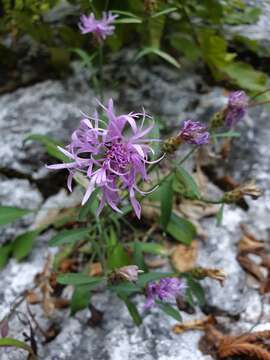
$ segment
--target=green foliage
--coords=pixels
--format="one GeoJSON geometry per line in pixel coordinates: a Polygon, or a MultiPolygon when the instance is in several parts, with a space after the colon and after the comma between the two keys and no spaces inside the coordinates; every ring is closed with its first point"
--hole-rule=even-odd
{"type": "Polygon", "coordinates": [[[33,349],[26,343],[16,339],[10,338],[5,337],[0,339],[0,347],[13,347],[27,351],[29,354],[28,360],[37,360],[37,357],[35,353],[34,355],[33,349]]]}
{"type": "Polygon", "coordinates": [[[10,206],[0,206],[0,226],[3,226],[12,222],[20,218],[33,212],[32,210],[24,209],[19,208],[10,206]]]}
{"type": "Polygon", "coordinates": [[[161,310],[167,315],[168,315],[177,321],[180,322],[182,321],[182,317],[179,311],[177,310],[172,306],[170,304],[159,301],[156,301],[156,302],[161,310]]]}
{"type": "Polygon", "coordinates": [[[12,255],[17,259],[15,260],[19,261],[25,258],[31,251],[33,247],[34,243],[35,240],[39,233],[39,231],[37,230],[32,230],[34,231],[29,231],[17,236],[12,244],[12,255]]]}
{"type": "Polygon", "coordinates": [[[79,241],[83,240],[88,238],[89,232],[89,228],[79,228],[77,229],[65,230],[52,237],[49,242],[49,246],[59,246],[65,244],[74,244],[79,241]]]}
{"type": "Polygon", "coordinates": [[[12,251],[12,244],[8,244],[6,245],[1,245],[0,248],[0,270],[5,267],[8,262],[10,255],[12,251]]]}
{"type": "Polygon", "coordinates": [[[192,223],[184,218],[180,217],[174,213],[172,213],[171,216],[170,220],[166,228],[166,232],[170,235],[176,240],[186,245],[190,245],[196,234],[196,230],[192,223]]]}
{"type": "Polygon", "coordinates": [[[173,186],[175,191],[180,194],[187,198],[195,200],[195,199],[199,199],[201,195],[198,187],[192,176],[182,167],[179,167],[176,171],[173,186]]]}
{"type": "Polygon", "coordinates": [[[120,297],[125,304],[129,312],[129,313],[133,320],[136,326],[137,324],[137,326],[141,325],[142,321],[142,319],[135,304],[127,297],[125,296],[120,296],[120,297]]]}
{"type": "Polygon", "coordinates": [[[87,275],[79,273],[68,273],[63,275],[59,275],[57,278],[57,282],[64,285],[87,285],[92,288],[91,289],[103,282],[104,278],[100,277],[91,277],[87,275]]]}
{"type": "Polygon", "coordinates": [[[108,261],[107,261],[109,270],[112,270],[129,264],[130,262],[129,258],[122,244],[118,241],[117,236],[112,226],[110,229],[109,235],[107,237],[107,257],[108,261]]]}
{"type": "Polygon", "coordinates": [[[79,286],[76,286],[73,293],[71,300],[70,308],[71,310],[71,314],[74,315],[79,311],[84,309],[88,306],[90,299],[90,295],[91,285],[83,285],[79,286]]]}
{"type": "Polygon", "coordinates": [[[173,176],[170,176],[161,186],[160,190],[161,194],[161,216],[160,221],[163,228],[166,229],[171,217],[173,204],[173,176]]]}
{"type": "Polygon", "coordinates": [[[197,305],[202,306],[205,304],[205,297],[204,290],[198,281],[194,280],[189,274],[186,278],[187,282],[187,286],[186,293],[187,299],[191,306],[197,305]]]}

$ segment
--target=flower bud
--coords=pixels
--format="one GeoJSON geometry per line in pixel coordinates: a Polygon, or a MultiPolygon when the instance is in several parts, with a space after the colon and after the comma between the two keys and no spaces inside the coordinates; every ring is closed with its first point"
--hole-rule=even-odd
{"type": "Polygon", "coordinates": [[[249,182],[251,183],[245,184],[236,188],[231,191],[225,193],[223,197],[223,202],[226,203],[235,203],[240,200],[245,196],[249,196],[253,199],[255,200],[261,196],[262,196],[263,192],[258,188],[254,182],[249,182]]]}
{"type": "Polygon", "coordinates": [[[144,271],[140,270],[139,270],[138,266],[134,265],[128,265],[130,266],[125,266],[115,270],[109,275],[109,280],[113,283],[122,282],[120,281],[136,282],[138,278],[138,274],[144,271]]]}
{"type": "Polygon", "coordinates": [[[211,269],[199,267],[195,267],[197,268],[192,269],[191,274],[195,279],[201,280],[208,277],[209,278],[219,281],[222,286],[223,286],[226,276],[225,272],[223,270],[217,269],[211,269]]]}

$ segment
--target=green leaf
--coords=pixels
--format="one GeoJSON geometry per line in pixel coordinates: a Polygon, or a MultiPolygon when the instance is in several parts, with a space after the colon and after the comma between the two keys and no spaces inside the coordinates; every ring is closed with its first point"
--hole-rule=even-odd
{"type": "Polygon", "coordinates": [[[180,65],[172,56],[165,52],[157,48],[151,47],[145,47],[136,55],[135,60],[136,61],[143,57],[147,55],[153,54],[157,55],[172,65],[178,68],[182,67],[180,65]]]}
{"type": "Polygon", "coordinates": [[[168,251],[163,245],[155,243],[150,243],[140,242],[139,241],[135,242],[126,244],[135,251],[136,246],[143,252],[152,254],[157,255],[168,255],[168,251]]]}
{"type": "Polygon", "coordinates": [[[91,68],[93,65],[93,61],[97,55],[97,52],[93,53],[95,54],[90,55],[85,51],[79,48],[71,48],[70,51],[75,53],[77,54],[84,65],[85,66],[89,68],[91,68]]]}
{"type": "Polygon", "coordinates": [[[40,231],[36,230],[32,230],[34,231],[29,231],[17,236],[12,244],[12,255],[17,259],[15,260],[19,261],[26,257],[31,251],[33,247],[34,242],[40,231]]]}
{"type": "Polygon", "coordinates": [[[141,288],[135,284],[130,282],[124,282],[117,285],[113,285],[109,286],[110,289],[115,292],[120,296],[126,296],[133,295],[133,294],[141,292],[141,288]]]}
{"type": "Polygon", "coordinates": [[[222,204],[219,209],[216,215],[216,225],[219,226],[221,225],[223,217],[224,205],[225,204],[222,204]]]}
{"type": "Polygon", "coordinates": [[[78,220],[81,221],[85,220],[90,213],[92,216],[95,215],[99,205],[97,197],[99,192],[99,189],[96,189],[91,195],[90,197],[84,206],[81,207],[78,216],[78,220]]]}
{"type": "Polygon", "coordinates": [[[256,92],[263,91],[267,86],[268,76],[264,73],[253,69],[251,65],[238,61],[240,62],[234,62],[223,67],[222,70],[229,78],[235,84],[240,88],[256,92]]]}
{"type": "Polygon", "coordinates": [[[150,281],[154,281],[158,280],[162,278],[170,277],[174,275],[174,273],[164,272],[151,272],[140,275],[138,278],[137,283],[138,286],[143,287],[149,283],[150,281]]]}
{"type": "Polygon", "coordinates": [[[73,315],[77,312],[84,309],[88,306],[90,298],[90,294],[91,286],[87,285],[83,285],[81,286],[76,286],[73,293],[71,300],[70,307],[71,311],[71,315],[73,315]]]}
{"type": "Polygon", "coordinates": [[[31,360],[37,360],[37,358],[32,349],[29,345],[24,342],[20,341],[16,339],[10,338],[4,337],[6,338],[0,338],[0,347],[16,347],[17,349],[21,349],[26,351],[30,353],[28,354],[31,354],[31,360]]]}
{"type": "Polygon", "coordinates": [[[136,23],[134,24],[142,23],[142,20],[138,18],[122,18],[115,20],[114,23],[119,24],[129,24],[136,23]]]}
{"type": "Polygon", "coordinates": [[[129,258],[124,248],[119,242],[117,238],[116,234],[113,228],[111,226],[109,235],[107,241],[107,248],[108,268],[111,270],[127,265],[130,263],[129,258]]]}
{"type": "Polygon", "coordinates": [[[192,176],[182,167],[179,167],[176,171],[174,181],[174,190],[181,194],[185,197],[191,199],[199,199],[201,195],[198,187],[192,176]]]}
{"type": "Polygon", "coordinates": [[[156,303],[158,303],[160,309],[166,314],[170,316],[176,320],[177,321],[181,322],[182,320],[182,318],[180,312],[170,305],[171,304],[160,302],[162,301],[156,301],[156,303]]]}
{"type": "Polygon", "coordinates": [[[122,15],[133,18],[140,19],[137,15],[131,12],[124,11],[120,10],[111,10],[111,13],[116,14],[122,15]]]}
{"type": "Polygon", "coordinates": [[[130,246],[134,248],[133,249],[132,263],[138,266],[140,270],[147,271],[148,271],[148,269],[144,259],[144,255],[142,249],[140,245],[141,243],[138,241],[136,241],[130,246]]]}
{"type": "Polygon", "coordinates": [[[0,206],[0,226],[2,226],[10,223],[24,216],[33,212],[33,210],[24,209],[10,206],[0,206]]]}
{"type": "Polygon", "coordinates": [[[101,283],[104,279],[103,277],[91,277],[87,275],[79,273],[68,273],[63,275],[59,275],[57,278],[57,282],[64,285],[91,285],[91,288],[95,287],[101,283]]]}
{"type": "Polygon", "coordinates": [[[166,229],[171,217],[173,204],[173,181],[174,179],[171,175],[161,186],[159,190],[160,190],[161,196],[161,214],[160,221],[163,228],[166,229]]]}
{"type": "Polygon", "coordinates": [[[189,60],[194,62],[200,58],[201,56],[201,50],[200,48],[195,42],[191,35],[184,33],[178,33],[176,34],[170,35],[169,42],[170,40],[171,45],[187,58],[189,60]]]}
{"type": "Polygon", "coordinates": [[[46,135],[34,134],[30,134],[32,135],[27,136],[25,140],[25,142],[29,140],[32,140],[37,141],[43,144],[45,147],[48,154],[64,162],[66,162],[70,160],[70,159],[61,152],[58,148],[58,146],[62,146],[62,144],[46,135]]]}
{"type": "Polygon", "coordinates": [[[192,301],[191,301],[193,304],[194,306],[194,297],[195,297],[197,301],[195,302],[200,306],[201,306],[205,304],[205,297],[204,290],[198,281],[196,281],[190,276],[188,276],[187,279],[187,284],[188,286],[186,291],[189,297],[192,301]]]}
{"type": "Polygon", "coordinates": [[[137,308],[134,303],[130,301],[127,297],[124,297],[120,296],[120,297],[124,302],[136,326],[137,324],[137,326],[141,325],[142,321],[142,319],[139,313],[137,308]]]}
{"type": "Polygon", "coordinates": [[[166,232],[171,235],[174,239],[189,246],[196,234],[196,230],[192,223],[189,221],[176,215],[176,214],[172,213],[172,215],[168,225],[166,229],[166,232]]]}
{"type": "Polygon", "coordinates": [[[0,248],[0,270],[4,268],[6,265],[9,259],[12,249],[12,245],[11,243],[6,245],[1,245],[0,248]]]}
{"type": "Polygon", "coordinates": [[[77,229],[65,230],[52,237],[50,241],[49,242],[49,246],[59,246],[65,244],[73,244],[79,241],[83,240],[87,238],[89,234],[89,228],[79,228],[77,229]]]}
{"type": "Polygon", "coordinates": [[[155,18],[161,16],[166,15],[170,13],[174,12],[178,10],[176,7],[169,7],[171,8],[167,8],[161,11],[157,12],[150,16],[153,18],[155,18]]]}

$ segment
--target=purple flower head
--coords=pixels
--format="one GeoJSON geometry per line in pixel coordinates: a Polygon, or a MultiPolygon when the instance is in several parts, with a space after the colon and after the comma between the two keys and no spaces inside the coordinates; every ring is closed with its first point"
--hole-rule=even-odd
{"type": "Polygon", "coordinates": [[[111,12],[105,13],[107,12],[103,12],[103,15],[101,19],[96,19],[94,14],[92,12],[89,16],[83,15],[80,18],[79,28],[80,28],[82,34],[91,33],[95,35],[97,39],[101,41],[105,40],[107,36],[112,35],[115,29],[116,28],[112,25],[114,21],[118,16],[119,15],[114,15],[113,16],[111,12]]]}
{"type": "Polygon", "coordinates": [[[109,100],[107,108],[101,104],[99,104],[103,109],[108,120],[107,123],[99,119],[96,111],[93,117],[84,118],[77,129],[73,133],[71,137],[71,143],[64,149],[59,146],[59,150],[71,159],[71,163],[56,164],[47,167],[51,169],[68,169],[70,174],[67,182],[69,190],[72,191],[72,180],[76,172],[80,172],[86,175],[89,181],[86,192],[82,201],[82,206],[86,203],[95,189],[97,188],[101,190],[102,196],[97,214],[99,214],[106,203],[115,211],[120,212],[122,211],[117,207],[121,200],[120,194],[125,190],[128,190],[130,201],[138,218],[140,218],[141,210],[140,205],[135,196],[137,192],[143,195],[147,193],[140,190],[137,185],[138,177],[145,181],[149,179],[146,170],[147,164],[157,162],[161,160],[149,161],[149,154],[154,152],[148,143],[159,140],[155,139],[146,139],[145,136],[152,130],[154,123],[147,127],[143,127],[146,117],[145,113],[132,113],[117,116],[114,112],[113,101],[109,100]],[[137,120],[141,118],[143,119],[138,127],[137,120]]]}
{"type": "Polygon", "coordinates": [[[227,127],[231,127],[245,116],[247,107],[248,107],[248,98],[244,91],[234,91],[236,92],[231,92],[229,95],[228,105],[225,111],[225,122],[227,127]]]}
{"type": "Polygon", "coordinates": [[[182,279],[176,278],[163,278],[158,281],[149,283],[146,290],[147,298],[144,308],[148,309],[154,305],[155,300],[159,300],[168,302],[169,301],[173,301],[178,295],[183,296],[186,288],[186,283],[182,279]]]}
{"type": "Polygon", "coordinates": [[[209,141],[209,132],[208,132],[206,127],[201,123],[197,121],[189,120],[187,120],[183,122],[182,128],[180,134],[178,135],[180,138],[188,143],[198,145],[203,145],[208,143],[209,141]]]}

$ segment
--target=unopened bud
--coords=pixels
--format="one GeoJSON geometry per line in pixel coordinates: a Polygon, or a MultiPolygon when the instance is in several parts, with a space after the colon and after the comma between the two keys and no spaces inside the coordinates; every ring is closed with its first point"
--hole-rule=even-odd
{"type": "Polygon", "coordinates": [[[263,192],[258,188],[254,182],[250,182],[250,183],[240,186],[231,191],[225,193],[223,197],[223,202],[226,203],[235,203],[240,200],[245,196],[249,196],[253,199],[255,200],[261,196],[262,196],[263,192]]]}
{"type": "Polygon", "coordinates": [[[214,114],[211,120],[210,121],[210,129],[213,130],[214,130],[222,126],[224,122],[225,118],[225,111],[223,110],[214,114]]]}
{"type": "Polygon", "coordinates": [[[138,266],[134,265],[128,265],[130,266],[125,266],[115,270],[109,275],[109,280],[113,283],[115,283],[123,281],[136,282],[138,278],[138,274],[144,271],[140,270],[139,270],[138,266]]]}
{"type": "Polygon", "coordinates": [[[221,286],[223,286],[226,277],[226,273],[222,270],[218,269],[211,269],[199,267],[195,267],[191,272],[191,275],[196,279],[201,280],[205,278],[210,278],[216,280],[220,282],[221,286]]]}
{"type": "Polygon", "coordinates": [[[175,136],[177,137],[172,137],[164,141],[162,147],[162,151],[168,154],[171,154],[175,152],[180,146],[182,142],[182,140],[180,136],[175,136]]]}

